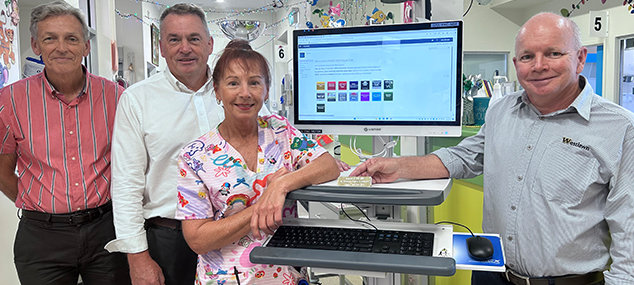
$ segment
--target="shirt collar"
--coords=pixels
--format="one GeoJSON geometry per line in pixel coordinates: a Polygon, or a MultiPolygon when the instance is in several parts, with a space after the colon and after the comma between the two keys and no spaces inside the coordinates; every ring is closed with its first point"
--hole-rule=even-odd
{"type": "MultiPolygon", "coordinates": [[[[48,88],[50,88],[50,92],[56,97],[61,99],[65,102],[64,94],[56,90],[54,86],[51,84],[46,75],[46,68],[44,68],[42,72],[41,72],[48,88]]],[[[85,82],[83,87],[76,98],[76,99],[81,97],[85,93],[88,88],[90,80],[89,79],[90,75],[87,71],[87,69],[82,63],[82,71],[85,76],[85,82]]]]}
{"type": "MultiPolygon", "coordinates": [[[[565,109],[560,110],[552,113],[547,116],[553,116],[564,113],[576,112],[583,118],[588,121],[590,118],[590,113],[592,101],[592,96],[594,92],[593,88],[587,83],[587,79],[582,75],[579,75],[579,87],[583,89],[581,92],[569,106],[565,109]]],[[[528,97],[525,90],[518,97],[516,102],[512,106],[524,105],[528,106],[532,106],[528,97]]]]}
{"type": "Polygon", "coordinates": [[[213,84],[211,84],[212,80],[211,71],[209,67],[208,65],[206,71],[208,79],[207,80],[203,86],[198,90],[193,90],[189,89],[186,85],[179,81],[171,72],[167,66],[165,69],[165,75],[170,85],[176,90],[185,93],[195,93],[202,90],[203,91],[207,91],[213,87],[213,84]]]}

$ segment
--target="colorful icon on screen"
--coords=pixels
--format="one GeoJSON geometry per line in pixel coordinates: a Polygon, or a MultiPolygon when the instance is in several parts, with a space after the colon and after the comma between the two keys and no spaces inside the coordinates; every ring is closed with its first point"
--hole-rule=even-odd
{"type": "Polygon", "coordinates": [[[368,92],[361,92],[361,101],[369,101],[370,99],[370,93],[368,92]]]}
{"type": "Polygon", "coordinates": [[[350,81],[349,84],[349,90],[358,90],[359,86],[359,85],[358,81],[350,81]]]}
{"type": "Polygon", "coordinates": [[[325,82],[317,82],[316,85],[316,89],[319,90],[325,90],[325,82]]]}
{"type": "Polygon", "coordinates": [[[339,81],[338,84],[338,90],[347,90],[347,81],[339,81]]]}
{"type": "Polygon", "coordinates": [[[384,92],[383,96],[383,100],[386,101],[393,101],[393,92],[384,92]]]}
{"type": "Polygon", "coordinates": [[[334,82],[328,82],[327,86],[328,88],[328,90],[336,90],[336,82],[332,81],[334,82]]]}
{"type": "Polygon", "coordinates": [[[393,80],[384,80],[384,89],[393,89],[393,80]]]}

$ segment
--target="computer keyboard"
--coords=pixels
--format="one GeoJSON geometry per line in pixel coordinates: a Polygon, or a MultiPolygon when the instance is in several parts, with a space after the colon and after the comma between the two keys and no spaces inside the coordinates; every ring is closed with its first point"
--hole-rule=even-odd
{"type": "Polygon", "coordinates": [[[367,252],[387,254],[415,255],[424,256],[431,256],[433,247],[434,233],[384,230],[319,227],[301,226],[294,226],[282,225],[271,238],[266,246],[271,247],[327,250],[361,252],[367,252]]]}

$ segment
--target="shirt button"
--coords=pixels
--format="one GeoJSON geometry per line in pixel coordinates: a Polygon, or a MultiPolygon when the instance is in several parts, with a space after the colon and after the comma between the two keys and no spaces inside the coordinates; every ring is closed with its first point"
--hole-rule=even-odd
{"type": "Polygon", "coordinates": [[[81,210],[80,206],[79,208],[78,206],[77,211],[81,210]]]}
{"type": "Polygon", "coordinates": [[[69,134],[73,135],[71,134],[75,133],[73,131],[69,131],[69,134]]]}
{"type": "Polygon", "coordinates": [[[512,211],[516,210],[516,206],[511,206],[511,208],[510,206],[511,210],[514,210],[512,211]]]}
{"type": "Polygon", "coordinates": [[[519,181],[522,181],[523,179],[523,178],[521,175],[517,177],[518,182],[519,181]]]}
{"type": "Polygon", "coordinates": [[[508,236],[507,238],[509,241],[513,241],[513,237],[512,236],[508,236]]]}
{"type": "Polygon", "coordinates": [[[75,183],[75,186],[79,186],[79,183],[75,183]]]}
{"type": "Polygon", "coordinates": [[[512,263],[507,264],[509,265],[509,267],[513,268],[516,266],[512,263]]]}
{"type": "Polygon", "coordinates": [[[532,146],[530,145],[528,145],[527,148],[527,150],[532,150],[532,146]]]}
{"type": "Polygon", "coordinates": [[[71,160],[73,160],[73,161],[77,159],[74,157],[72,157],[71,160]]]}

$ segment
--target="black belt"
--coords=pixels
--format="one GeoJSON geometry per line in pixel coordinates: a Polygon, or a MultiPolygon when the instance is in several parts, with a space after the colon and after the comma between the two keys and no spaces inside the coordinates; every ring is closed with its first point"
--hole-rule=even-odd
{"type": "Polygon", "coordinates": [[[146,222],[149,223],[159,226],[172,229],[175,230],[180,230],[182,229],[180,220],[171,219],[160,217],[152,217],[154,218],[147,219],[146,222]]]}
{"type": "Polygon", "coordinates": [[[112,209],[112,204],[110,200],[108,202],[96,208],[88,209],[65,214],[53,214],[35,211],[25,210],[22,211],[22,217],[28,219],[52,223],[60,223],[72,225],[78,225],[82,224],[87,223],[98,218],[102,215],[111,211],[112,209]]]}
{"type": "Polygon", "coordinates": [[[510,283],[517,285],[550,285],[549,280],[555,280],[554,285],[588,285],[595,284],[605,279],[602,272],[593,272],[581,275],[569,275],[557,277],[553,277],[533,278],[523,276],[513,271],[514,270],[507,269],[507,271],[503,274],[510,283]]]}

